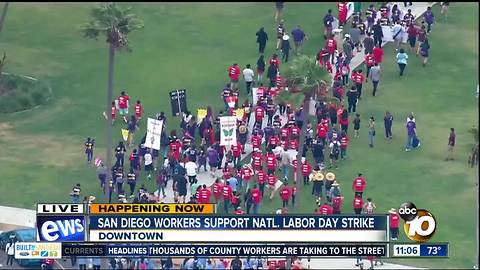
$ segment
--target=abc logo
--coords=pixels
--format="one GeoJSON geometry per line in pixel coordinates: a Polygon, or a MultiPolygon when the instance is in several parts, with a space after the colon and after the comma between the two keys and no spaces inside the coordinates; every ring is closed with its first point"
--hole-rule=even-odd
{"type": "Polygon", "coordinates": [[[434,217],[428,210],[422,209],[417,209],[415,205],[411,202],[406,202],[400,206],[399,210],[399,214],[401,218],[405,221],[404,226],[404,231],[408,238],[414,241],[422,243],[428,241],[433,235],[435,231],[436,227],[436,221],[434,217]]]}

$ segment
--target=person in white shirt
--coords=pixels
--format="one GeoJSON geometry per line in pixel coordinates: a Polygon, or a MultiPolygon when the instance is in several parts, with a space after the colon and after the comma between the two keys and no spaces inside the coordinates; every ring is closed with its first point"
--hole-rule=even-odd
{"type": "Polygon", "coordinates": [[[252,84],[254,79],[254,71],[251,69],[251,65],[249,64],[247,64],[245,70],[244,68],[243,73],[244,79],[246,83],[246,88],[247,94],[249,94],[251,89],[252,84]]]}
{"type": "Polygon", "coordinates": [[[186,171],[186,175],[187,175],[189,179],[189,183],[192,184],[196,178],[197,172],[198,167],[196,163],[192,161],[188,161],[184,166],[186,171]]]}
{"type": "Polygon", "coordinates": [[[15,243],[12,238],[6,245],[5,250],[7,254],[7,260],[6,264],[8,267],[8,265],[12,266],[13,265],[15,250],[15,243]]]}
{"type": "Polygon", "coordinates": [[[392,28],[392,37],[394,41],[395,45],[395,52],[398,52],[401,42],[402,42],[405,31],[405,30],[401,24],[400,25],[399,21],[396,21],[394,26],[392,28]]]}
{"type": "Polygon", "coordinates": [[[147,176],[150,181],[151,177],[151,172],[153,169],[153,161],[150,148],[149,148],[144,156],[145,171],[148,173],[148,176],[147,176]]]}

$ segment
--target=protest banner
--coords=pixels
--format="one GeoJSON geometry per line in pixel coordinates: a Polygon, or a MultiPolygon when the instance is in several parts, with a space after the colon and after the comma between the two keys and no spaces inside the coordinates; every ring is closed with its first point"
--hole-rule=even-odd
{"type": "Polygon", "coordinates": [[[235,116],[223,116],[225,117],[220,117],[220,127],[221,133],[220,145],[232,145],[236,143],[237,142],[236,135],[236,126],[237,120],[235,116]]]}

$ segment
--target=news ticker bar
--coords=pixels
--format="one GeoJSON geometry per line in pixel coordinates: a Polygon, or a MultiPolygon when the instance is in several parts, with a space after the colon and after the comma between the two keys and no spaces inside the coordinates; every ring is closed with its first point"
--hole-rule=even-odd
{"type": "Polygon", "coordinates": [[[368,256],[386,256],[388,249],[387,244],[358,244],[352,243],[344,244],[250,244],[235,244],[229,243],[213,244],[119,244],[90,243],[53,243],[57,245],[46,244],[51,246],[47,247],[42,243],[20,243],[15,254],[16,259],[49,258],[53,258],[57,259],[70,256],[99,257],[111,257],[115,256],[130,257],[158,257],[162,256],[179,257],[190,257],[194,256],[203,257],[216,257],[255,256],[270,257],[299,256],[322,257],[368,256]]]}
{"type": "Polygon", "coordinates": [[[449,247],[448,243],[413,244],[405,243],[400,244],[384,243],[361,244],[357,243],[342,243],[308,244],[301,243],[289,244],[278,243],[258,244],[221,243],[209,244],[135,244],[113,243],[109,244],[92,242],[76,243],[66,243],[17,242],[15,246],[15,259],[59,259],[63,257],[75,256],[94,257],[110,257],[114,256],[131,257],[157,257],[161,256],[182,257],[198,256],[203,257],[225,257],[246,256],[279,257],[289,256],[332,257],[343,257],[372,256],[396,258],[401,257],[430,257],[446,258],[449,254],[449,247]]]}
{"type": "Polygon", "coordinates": [[[389,253],[394,257],[442,257],[444,258],[449,256],[449,243],[428,243],[426,244],[392,244],[389,246],[393,249],[389,253]]]}

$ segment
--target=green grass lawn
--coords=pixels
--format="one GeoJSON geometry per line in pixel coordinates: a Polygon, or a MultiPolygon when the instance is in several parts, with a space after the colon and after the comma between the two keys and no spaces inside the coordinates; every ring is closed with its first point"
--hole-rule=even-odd
{"type": "MultiPolygon", "coordinates": [[[[352,192],[348,189],[356,173],[361,172],[367,177],[367,196],[373,198],[380,213],[409,200],[433,213],[437,220],[437,232],[431,241],[450,241],[450,259],[394,260],[401,263],[429,267],[471,267],[475,261],[475,176],[478,170],[467,167],[467,159],[473,139],[467,130],[478,121],[478,106],[474,91],[478,80],[478,4],[455,4],[451,6],[449,22],[436,24],[431,35],[431,58],[426,68],[422,68],[420,59],[411,54],[404,78],[399,78],[392,46],[386,46],[382,80],[376,98],[371,97],[371,84],[364,85],[364,97],[357,107],[362,119],[361,138],[351,140],[348,157],[335,172],[344,191],[346,212],[351,212],[352,192]],[[415,112],[422,145],[420,151],[404,152],[406,136],[404,126],[407,113],[415,112]],[[457,134],[456,161],[443,162],[450,127],[454,127],[457,134]],[[383,140],[383,116],[386,109],[394,115],[393,141],[383,140]],[[377,121],[376,145],[372,150],[368,146],[366,125],[371,114],[377,121]]],[[[69,201],[68,194],[75,183],[82,183],[82,194],[93,194],[102,202],[94,170],[85,164],[82,141],[89,136],[97,139],[96,155],[104,155],[105,130],[103,116],[106,89],[108,49],[102,37],[98,42],[82,38],[78,27],[87,20],[91,4],[28,4],[14,3],[10,7],[0,41],[0,49],[6,51],[8,58],[5,71],[39,77],[47,81],[53,89],[54,98],[46,105],[28,112],[0,116],[0,171],[3,179],[0,183],[0,204],[30,208],[37,202],[69,201]]],[[[227,78],[226,68],[233,62],[255,65],[257,57],[255,32],[264,25],[270,37],[265,54],[270,57],[275,45],[274,4],[134,4],[133,10],[145,23],[145,29],[133,33],[130,38],[134,52],[117,54],[115,69],[115,95],[124,89],[135,99],[142,99],[148,116],[164,110],[169,118],[169,129],[178,127],[178,120],[171,118],[168,91],[186,87],[190,111],[210,105],[219,110],[221,106],[219,93],[227,78]]],[[[323,44],[322,17],[328,8],[335,8],[332,3],[287,3],[285,10],[286,25],[289,32],[295,24],[301,24],[310,38],[303,48],[306,54],[314,54],[323,44]]],[[[301,189],[295,213],[313,213],[314,203],[309,189],[301,189]]],[[[263,205],[263,212],[271,212],[282,204],[276,199],[263,205]]],[[[120,140],[120,123],[115,128],[115,140],[120,140]]],[[[401,241],[408,241],[401,232],[401,241]]],[[[439,7],[433,10],[439,16],[439,7]]]]}

